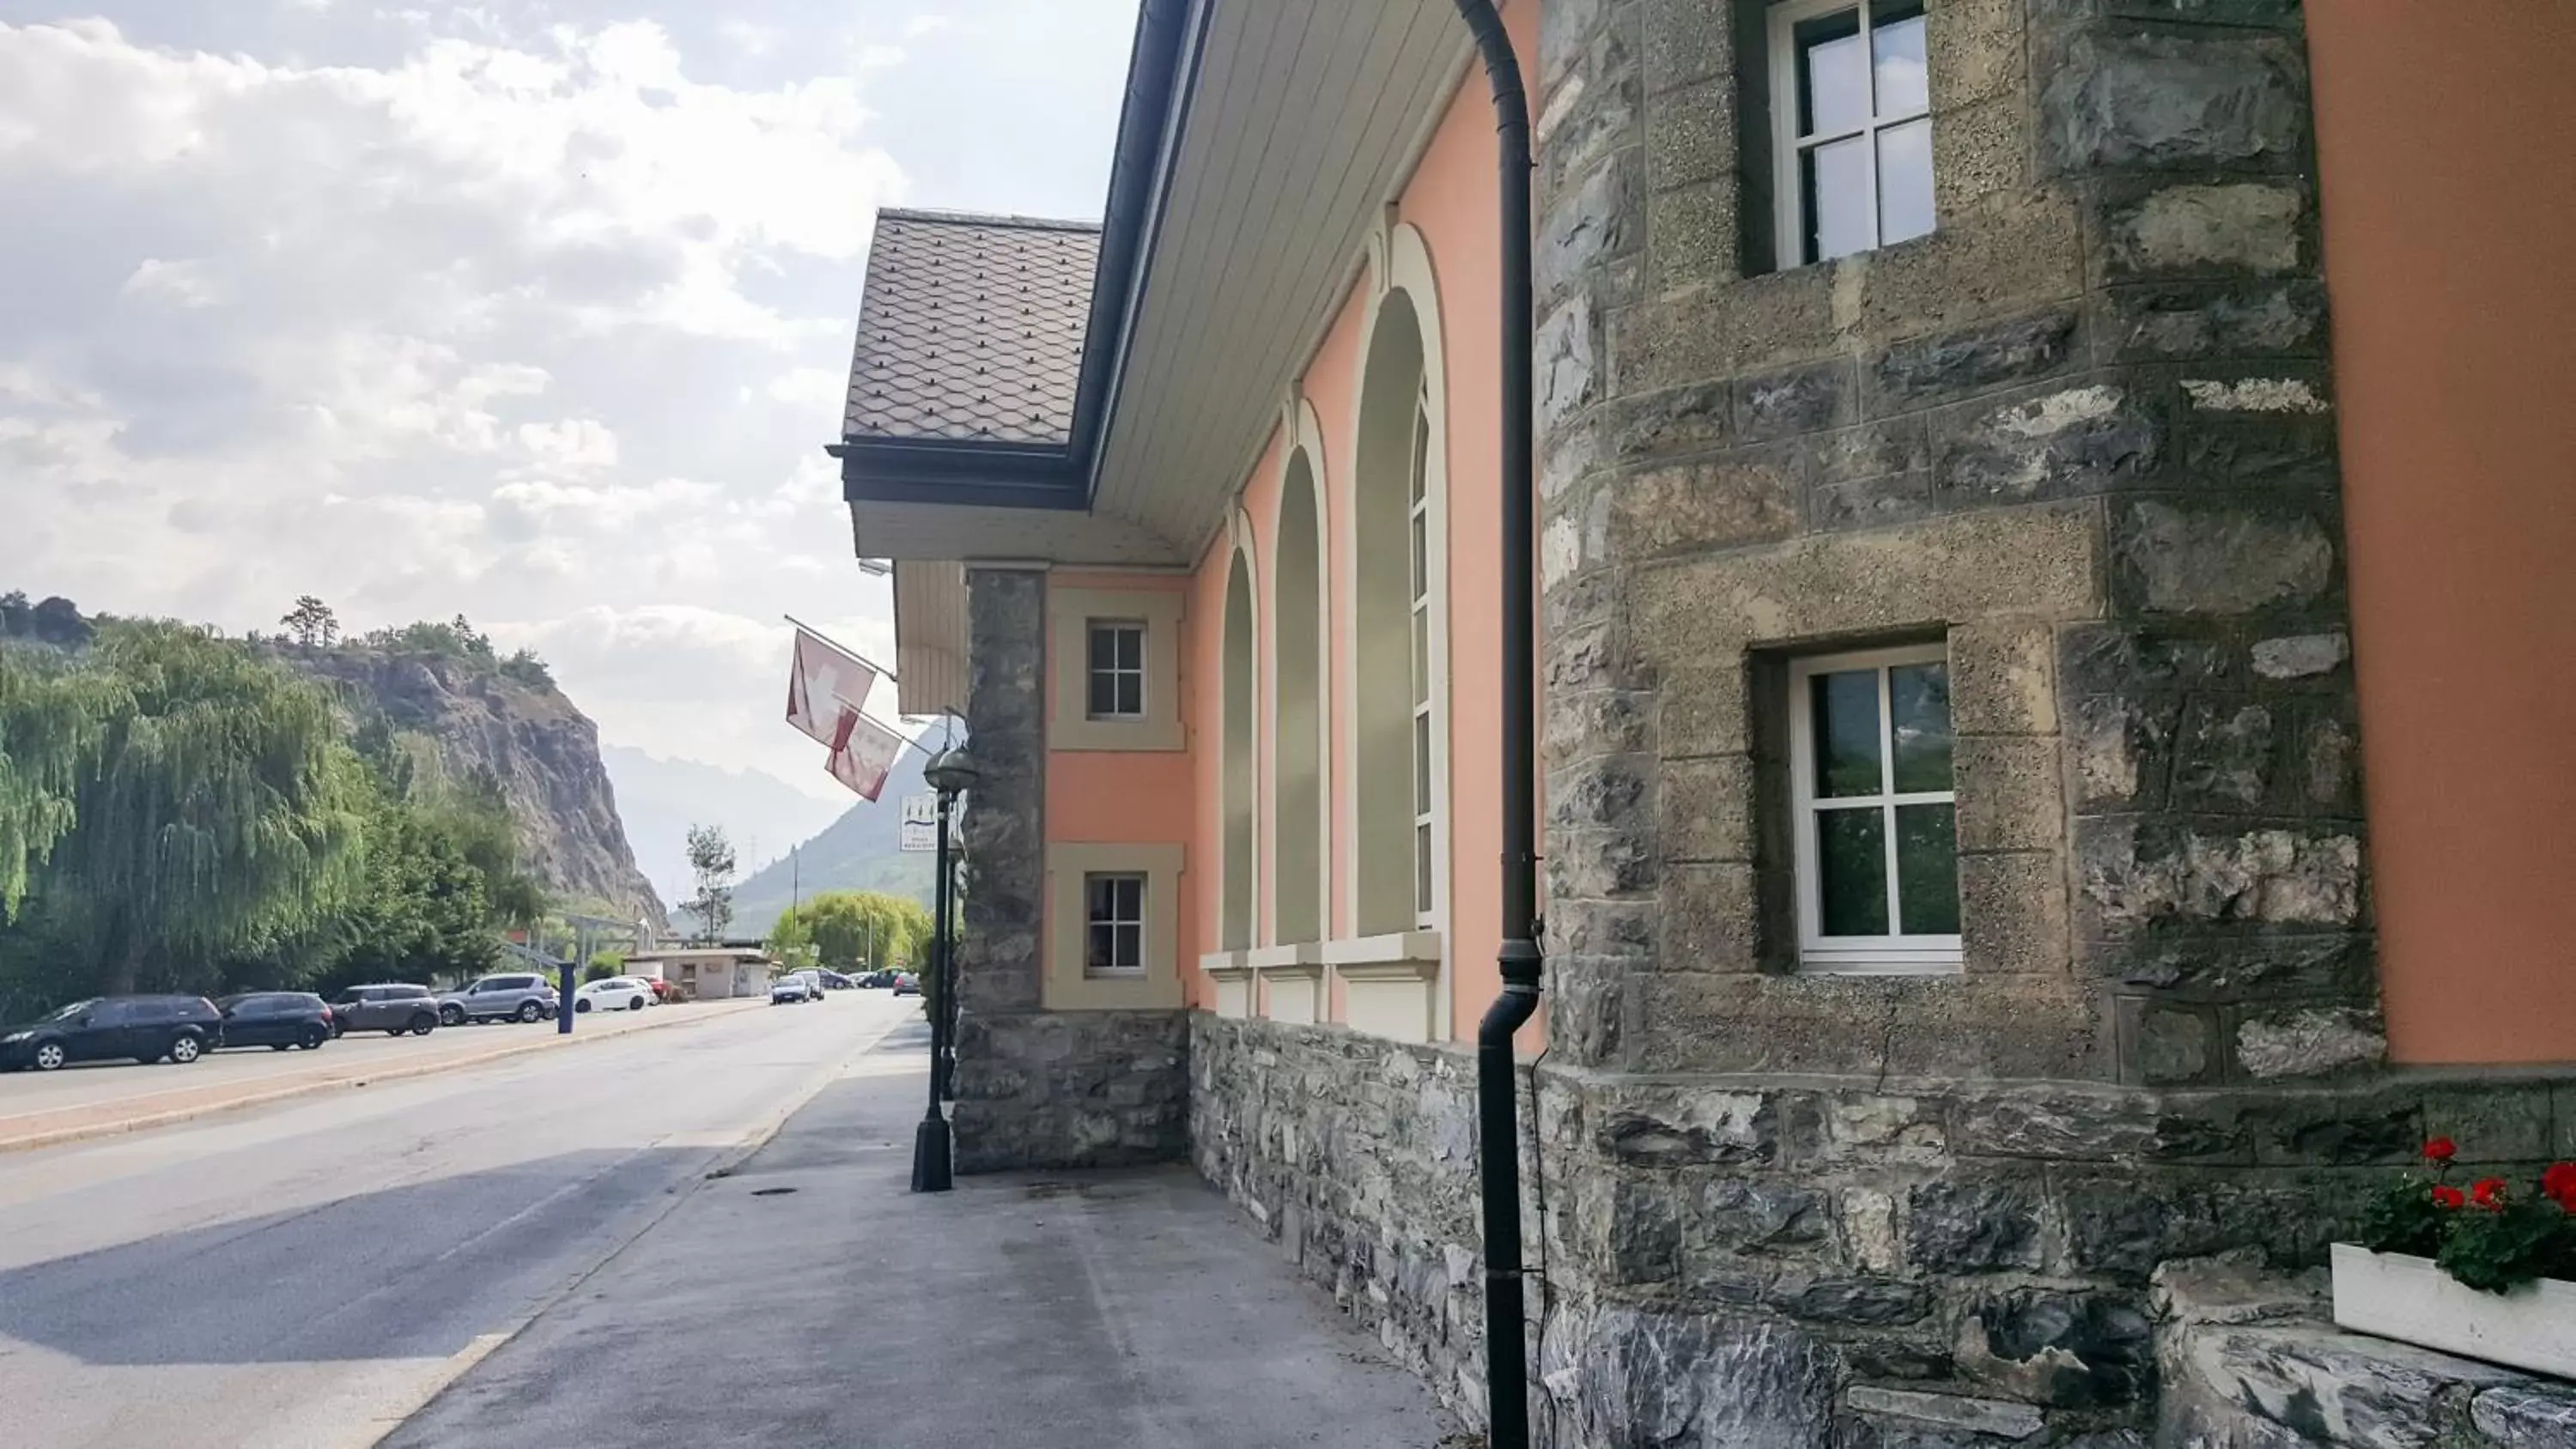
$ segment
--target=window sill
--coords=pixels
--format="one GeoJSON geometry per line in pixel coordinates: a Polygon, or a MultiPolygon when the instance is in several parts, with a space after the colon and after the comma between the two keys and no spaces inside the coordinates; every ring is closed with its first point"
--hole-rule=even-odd
{"type": "Polygon", "coordinates": [[[1437,931],[1417,930],[1321,943],[1319,958],[1347,980],[1368,979],[1396,979],[1412,976],[1436,976],[1441,959],[1441,937],[1437,931]]]}
{"type": "Polygon", "coordinates": [[[1963,956],[1957,951],[1914,953],[1807,951],[1800,956],[1799,975],[1892,976],[1945,977],[1963,975],[1963,956]]]}

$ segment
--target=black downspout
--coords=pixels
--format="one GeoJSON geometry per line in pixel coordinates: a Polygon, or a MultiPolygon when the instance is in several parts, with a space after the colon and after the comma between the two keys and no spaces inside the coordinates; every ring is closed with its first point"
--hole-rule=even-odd
{"type": "Polygon", "coordinates": [[[1497,115],[1500,184],[1502,437],[1501,454],[1503,658],[1501,707],[1503,820],[1501,990],[1478,1029],[1478,1097],[1482,1223],[1485,1252],[1485,1327],[1489,1449],[1526,1449],[1529,1439],[1514,1036],[1537,1010],[1542,974],[1537,915],[1533,440],[1532,154],[1527,101],[1515,50],[1491,0],[1455,0],[1483,58],[1497,115]]]}

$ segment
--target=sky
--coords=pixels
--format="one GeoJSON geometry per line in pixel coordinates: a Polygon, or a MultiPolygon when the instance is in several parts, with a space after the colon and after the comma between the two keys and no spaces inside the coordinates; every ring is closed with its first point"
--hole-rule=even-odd
{"type": "Polygon", "coordinates": [[[90,612],[167,615],[237,631],[272,627],[298,594],[319,594],[352,631],[462,613],[506,647],[534,647],[610,744],[777,777],[831,799],[819,748],[781,722],[791,613],[890,663],[893,628],[885,583],[858,572],[832,460],[874,209],[896,205],[1099,217],[1137,0],[497,0],[474,6],[423,0],[0,0],[0,404],[0,587],[69,596],[90,612]]]}

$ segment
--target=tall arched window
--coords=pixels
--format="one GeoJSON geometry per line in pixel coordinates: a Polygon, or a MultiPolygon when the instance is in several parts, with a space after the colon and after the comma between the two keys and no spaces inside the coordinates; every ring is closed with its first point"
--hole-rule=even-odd
{"type": "Polygon", "coordinates": [[[1219,948],[1238,951],[1253,944],[1256,902],[1255,827],[1255,635],[1250,558],[1239,545],[1233,554],[1226,594],[1222,660],[1221,837],[1223,850],[1219,948]]]}
{"type": "Polygon", "coordinates": [[[1320,941],[1326,936],[1323,861],[1325,783],[1321,683],[1324,676],[1319,486],[1310,452],[1301,447],[1292,452],[1283,481],[1273,559],[1275,707],[1272,870],[1276,940],[1290,944],[1320,941]]]}
{"type": "Polygon", "coordinates": [[[1353,715],[1357,756],[1353,810],[1357,834],[1354,897],[1358,933],[1370,936],[1438,924],[1445,737],[1442,715],[1443,556],[1441,452],[1429,396],[1423,321],[1407,291],[1396,288],[1382,297],[1364,361],[1354,466],[1353,524],[1356,622],[1353,715]]]}

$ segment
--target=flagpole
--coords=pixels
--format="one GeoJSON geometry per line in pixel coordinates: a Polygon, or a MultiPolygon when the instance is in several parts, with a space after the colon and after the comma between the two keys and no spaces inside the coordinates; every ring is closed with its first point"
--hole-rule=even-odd
{"type": "Polygon", "coordinates": [[[878,664],[856,650],[844,645],[821,630],[791,615],[781,614],[786,621],[819,639],[864,665],[890,681],[899,682],[899,678],[894,671],[878,664]]]}

